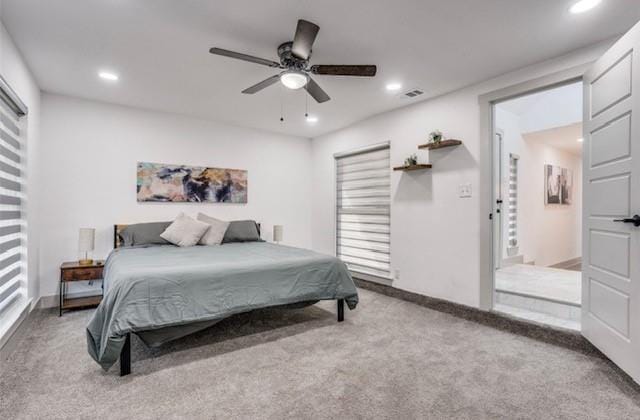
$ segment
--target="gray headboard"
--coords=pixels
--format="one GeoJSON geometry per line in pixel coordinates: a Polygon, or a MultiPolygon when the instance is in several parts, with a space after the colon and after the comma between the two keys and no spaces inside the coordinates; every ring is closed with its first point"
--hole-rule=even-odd
{"type": "MultiPolygon", "coordinates": [[[[123,245],[122,244],[122,240],[120,236],[120,233],[129,225],[127,224],[115,224],[114,227],[113,243],[114,249],[118,248],[123,245]]],[[[256,223],[256,224],[259,236],[261,236],[261,224],[257,222],[256,223]]]]}

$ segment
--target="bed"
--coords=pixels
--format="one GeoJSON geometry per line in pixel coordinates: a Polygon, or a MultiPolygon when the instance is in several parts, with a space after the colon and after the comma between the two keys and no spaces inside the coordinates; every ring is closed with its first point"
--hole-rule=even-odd
{"type": "Polygon", "coordinates": [[[135,332],[148,346],[155,346],[187,335],[210,326],[232,315],[265,307],[307,305],[322,300],[337,300],[338,323],[344,320],[344,303],[353,310],[358,302],[357,291],[345,264],[335,257],[320,254],[307,250],[264,242],[231,243],[215,246],[180,247],[169,245],[122,247],[119,233],[127,225],[114,225],[114,248],[104,266],[104,297],[87,326],[87,341],[89,354],[106,371],[120,358],[120,376],[131,373],[131,334],[135,332]]]}

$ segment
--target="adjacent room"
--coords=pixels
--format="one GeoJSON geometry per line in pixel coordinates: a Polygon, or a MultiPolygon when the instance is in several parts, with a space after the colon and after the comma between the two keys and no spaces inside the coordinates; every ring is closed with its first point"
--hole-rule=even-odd
{"type": "Polygon", "coordinates": [[[580,331],[582,230],[582,135],[583,83],[577,82],[497,103],[495,107],[495,149],[499,159],[495,161],[494,171],[499,180],[495,194],[500,210],[496,215],[498,221],[495,225],[498,237],[495,279],[495,309],[516,316],[580,331]]]}
{"type": "Polygon", "coordinates": [[[0,0],[0,419],[639,419],[640,415],[640,2],[636,0],[350,0],[215,0],[0,0]]]}

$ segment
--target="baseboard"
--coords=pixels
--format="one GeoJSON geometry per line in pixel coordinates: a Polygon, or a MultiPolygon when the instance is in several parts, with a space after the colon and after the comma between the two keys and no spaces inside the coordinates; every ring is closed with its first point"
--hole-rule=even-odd
{"type": "Polygon", "coordinates": [[[30,306],[30,311],[32,311],[40,307],[41,298],[39,296],[37,299],[33,300],[30,306]]]}
{"type": "Polygon", "coordinates": [[[58,308],[59,304],[59,295],[51,295],[47,296],[41,296],[38,303],[38,309],[58,308]]]}
{"type": "Polygon", "coordinates": [[[524,262],[524,257],[521,253],[520,255],[516,255],[507,257],[508,258],[503,258],[502,263],[502,267],[506,267],[517,264],[523,264],[524,262]]]}
{"type": "Polygon", "coordinates": [[[364,273],[362,273],[351,271],[352,276],[354,279],[358,279],[375,283],[383,285],[391,286],[393,281],[392,279],[375,276],[364,273]]]}
{"type": "Polygon", "coordinates": [[[10,329],[4,334],[0,340],[0,360],[4,360],[12,353],[15,348],[20,336],[21,336],[20,332],[25,330],[27,322],[26,322],[32,312],[31,309],[31,303],[29,300],[22,310],[10,329]]]}
{"type": "Polygon", "coordinates": [[[549,266],[551,268],[567,269],[571,267],[575,266],[581,263],[582,261],[582,257],[578,257],[568,260],[549,266]]]}

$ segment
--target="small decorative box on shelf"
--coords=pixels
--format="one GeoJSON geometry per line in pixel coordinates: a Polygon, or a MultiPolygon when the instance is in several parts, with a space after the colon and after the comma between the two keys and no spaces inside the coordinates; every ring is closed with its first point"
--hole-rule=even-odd
{"type": "Polygon", "coordinates": [[[413,165],[405,165],[393,168],[394,171],[411,171],[428,169],[432,168],[432,164],[417,164],[413,165]]]}
{"type": "Polygon", "coordinates": [[[452,139],[448,139],[450,140],[443,140],[439,142],[435,143],[431,143],[423,144],[418,146],[419,149],[427,149],[432,150],[449,147],[461,145],[463,141],[452,139]]]}
{"type": "Polygon", "coordinates": [[[67,282],[94,280],[101,280],[103,277],[104,260],[96,260],[88,264],[81,264],[77,261],[63,263],[60,267],[61,274],[60,279],[59,313],[61,316],[64,310],[85,307],[91,307],[99,305],[102,299],[102,295],[74,298],[66,298],[67,282]]]}

